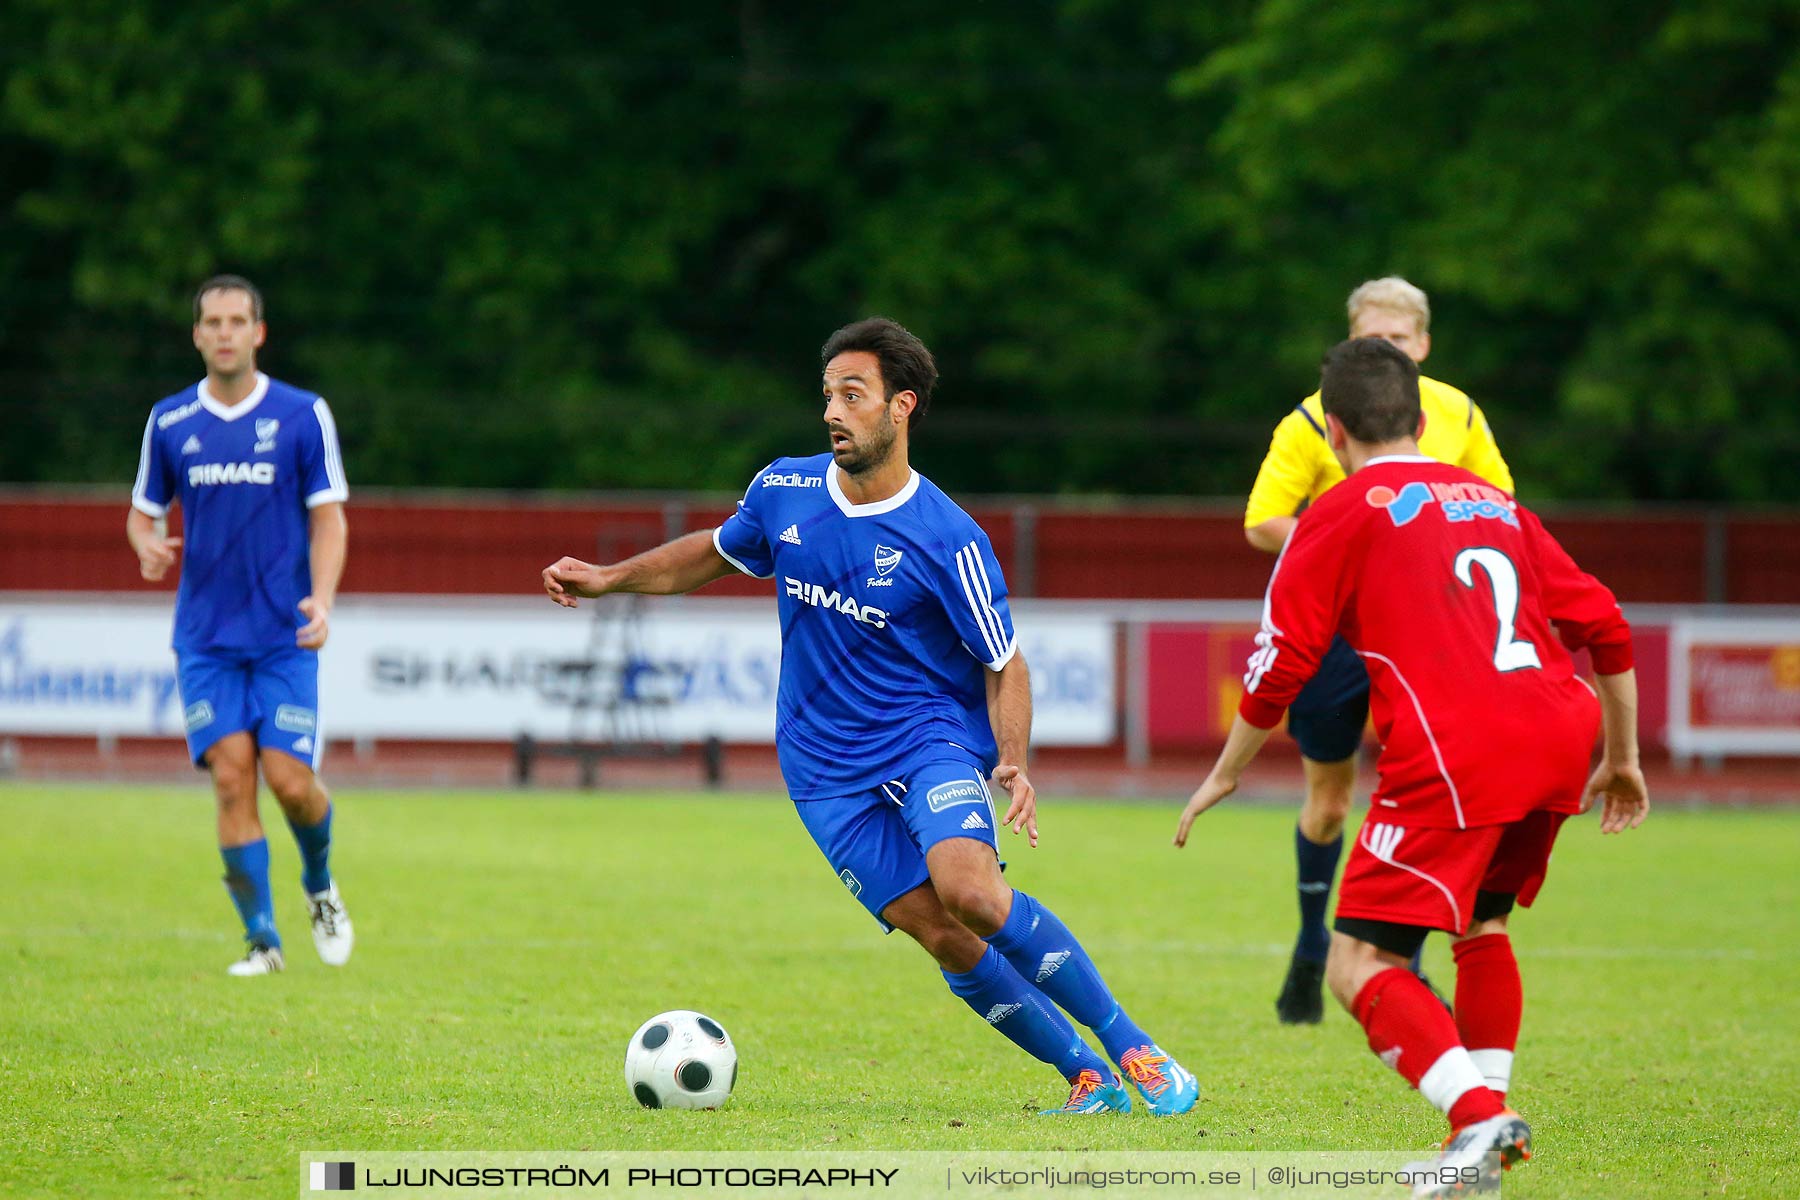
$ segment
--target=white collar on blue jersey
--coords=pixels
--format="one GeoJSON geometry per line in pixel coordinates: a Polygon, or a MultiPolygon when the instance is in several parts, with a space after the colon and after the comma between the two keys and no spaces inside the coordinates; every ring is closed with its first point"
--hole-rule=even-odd
{"type": "Polygon", "coordinates": [[[880,515],[893,511],[908,502],[918,490],[921,478],[916,470],[910,471],[907,483],[893,496],[883,500],[860,504],[853,503],[844,495],[839,482],[839,468],[833,463],[827,468],[826,487],[832,499],[841,512],[848,517],[863,517],[880,515]]]}
{"type": "Polygon", "coordinates": [[[233,421],[240,419],[258,406],[267,393],[270,381],[266,375],[259,371],[256,375],[256,384],[251,393],[243,400],[234,405],[225,405],[210,394],[204,379],[197,385],[197,397],[206,410],[222,420],[233,421]]]}
{"type": "Polygon", "coordinates": [[[1438,461],[1428,456],[1420,455],[1386,455],[1367,460],[1363,466],[1369,466],[1387,463],[1432,463],[1438,461]]]}

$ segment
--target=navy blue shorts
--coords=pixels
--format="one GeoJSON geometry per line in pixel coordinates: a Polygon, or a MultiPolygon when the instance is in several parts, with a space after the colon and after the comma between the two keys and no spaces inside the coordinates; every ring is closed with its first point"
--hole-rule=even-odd
{"type": "Polygon", "coordinates": [[[972,838],[996,849],[996,811],[981,769],[961,759],[930,760],[901,778],[843,798],[795,802],[796,812],[842,884],[888,932],[893,928],[880,915],[890,903],[930,880],[924,854],[937,843],[956,837],[972,838]]]}
{"type": "Polygon", "coordinates": [[[1306,758],[1319,762],[1334,763],[1354,757],[1359,747],[1368,716],[1370,683],[1367,671],[1359,656],[1342,637],[1335,637],[1313,678],[1301,690],[1288,710],[1288,728],[1306,758]]]}
{"type": "Polygon", "coordinates": [[[263,652],[177,652],[178,677],[189,751],[197,766],[204,766],[205,753],[221,739],[235,732],[250,732],[260,750],[279,749],[316,771],[324,748],[317,712],[318,652],[294,646],[263,652]]]}

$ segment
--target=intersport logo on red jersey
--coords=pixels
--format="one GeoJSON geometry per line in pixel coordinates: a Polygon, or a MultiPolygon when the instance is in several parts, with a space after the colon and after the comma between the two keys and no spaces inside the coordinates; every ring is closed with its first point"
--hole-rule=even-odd
{"type": "Polygon", "coordinates": [[[1412,481],[1404,485],[1398,493],[1388,486],[1379,484],[1370,487],[1365,494],[1365,501],[1372,507],[1385,509],[1396,527],[1403,527],[1418,517],[1428,504],[1438,502],[1447,521],[1464,522],[1479,519],[1497,519],[1517,528],[1516,502],[1504,492],[1485,484],[1412,481]]]}

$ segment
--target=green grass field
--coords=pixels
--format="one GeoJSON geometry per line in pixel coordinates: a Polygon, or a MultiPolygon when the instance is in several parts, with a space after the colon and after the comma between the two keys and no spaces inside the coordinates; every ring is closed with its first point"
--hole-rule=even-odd
{"type": "MultiPolygon", "coordinates": [[[[335,865],[360,938],[353,963],[338,971],[317,963],[304,925],[292,839],[271,831],[288,973],[243,981],[222,972],[240,949],[211,837],[205,789],[10,785],[0,787],[6,850],[0,890],[0,1193],[55,1196],[292,1196],[300,1150],[961,1149],[1429,1149],[1442,1134],[1440,1118],[1369,1054],[1354,1023],[1334,1008],[1320,1028],[1280,1028],[1272,1016],[1291,926],[1291,809],[1231,803],[1205,818],[1187,852],[1169,848],[1176,807],[1046,801],[1040,849],[1009,841],[1010,878],[1048,901],[1082,937],[1132,1013],[1201,1076],[1202,1102],[1190,1117],[1047,1121],[1027,1114],[1064,1098],[1055,1078],[988,1030],[947,992],[927,957],[903,937],[885,938],[832,878],[783,799],[733,796],[342,792],[335,865]],[[732,1104],[717,1114],[638,1110],[621,1083],[622,1047],[644,1017],[677,1006],[717,1016],[739,1043],[743,1072],[732,1104]]],[[[1539,1153],[1506,1186],[1515,1197],[1800,1196],[1800,880],[1800,810],[1658,813],[1635,834],[1603,840],[1588,821],[1566,831],[1543,900],[1514,924],[1528,1000],[1513,1102],[1533,1121],[1539,1153]]],[[[1449,982],[1448,951],[1435,938],[1427,966],[1449,982]]]]}

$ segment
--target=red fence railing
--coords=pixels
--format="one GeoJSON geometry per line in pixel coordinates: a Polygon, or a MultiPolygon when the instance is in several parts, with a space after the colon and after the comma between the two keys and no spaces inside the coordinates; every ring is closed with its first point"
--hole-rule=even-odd
{"type": "MultiPolygon", "coordinates": [[[[343,590],[382,593],[498,594],[534,590],[540,568],[564,553],[591,558],[621,558],[685,531],[710,527],[731,511],[732,498],[684,495],[538,499],[493,493],[356,493],[351,502],[351,556],[343,590]]],[[[1260,597],[1273,560],[1245,544],[1237,506],[1223,503],[1081,503],[1047,499],[975,500],[967,506],[988,532],[1015,595],[1055,598],[1152,599],[1232,599],[1260,597]]],[[[1547,526],[1582,564],[1630,603],[1800,604],[1800,514],[1743,514],[1720,510],[1620,512],[1565,508],[1544,513],[1547,526]]],[[[138,590],[152,587],[140,581],[123,535],[127,498],[124,490],[11,489],[0,492],[0,590],[138,590]]],[[[756,595],[769,584],[732,577],[710,587],[711,594],[756,595]]]]}

